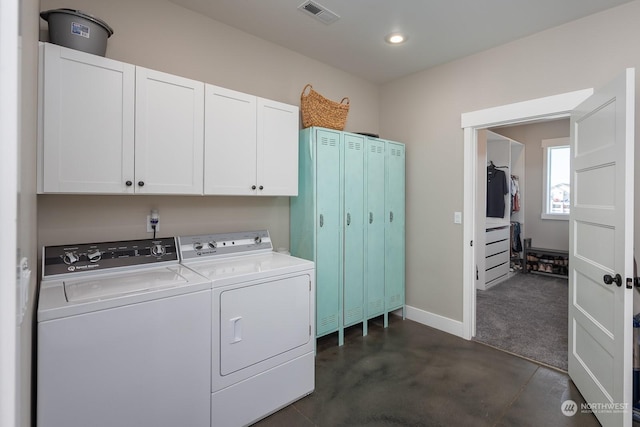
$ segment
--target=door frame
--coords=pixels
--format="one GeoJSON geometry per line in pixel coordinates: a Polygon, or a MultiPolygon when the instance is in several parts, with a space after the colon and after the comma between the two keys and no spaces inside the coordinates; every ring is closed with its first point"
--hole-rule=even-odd
{"type": "Polygon", "coordinates": [[[594,93],[594,89],[590,88],[521,102],[465,113],[461,114],[461,124],[464,134],[463,212],[467,213],[463,218],[463,307],[462,334],[463,338],[470,340],[476,335],[476,289],[475,285],[476,249],[473,245],[478,231],[474,213],[477,209],[476,202],[477,176],[478,168],[485,165],[478,165],[477,156],[477,130],[498,126],[520,124],[545,120],[569,117],[572,110],[594,93]]]}
{"type": "Polygon", "coordinates": [[[0,0],[0,76],[0,91],[3,95],[0,99],[0,138],[3,142],[0,146],[0,196],[3,206],[0,210],[0,227],[3,237],[3,243],[0,247],[0,308],[0,335],[2,339],[0,346],[0,425],[17,426],[19,401],[17,394],[18,384],[16,370],[18,363],[18,356],[16,317],[16,281],[17,223],[18,165],[18,128],[19,118],[18,114],[19,62],[19,40],[18,35],[19,9],[17,0],[0,0]]]}

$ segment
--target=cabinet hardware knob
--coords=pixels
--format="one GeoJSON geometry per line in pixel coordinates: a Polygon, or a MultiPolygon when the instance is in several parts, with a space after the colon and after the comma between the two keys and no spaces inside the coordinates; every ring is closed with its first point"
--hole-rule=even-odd
{"type": "Polygon", "coordinates": [[[263,190],[264,188],[261,184],[259,187],[259,190],[263,190]]]}
{"type": "Polygon", "coordinates": [[[127,187],[133,186],[131,185],[133,184],[132,181],[128,180],[127,180],[125,183],[127,187]]]}
{"type": "Polygon", "coordinates": [[[138,186],[143,187],[145,185],[144,182],[145,181],[139,181],[138,184],[138,186]]]}
{"type": "Polygon", "coordinates": [[[256,189],[256,185],[252,185],[251,189],[254,190],[256,189]]]}

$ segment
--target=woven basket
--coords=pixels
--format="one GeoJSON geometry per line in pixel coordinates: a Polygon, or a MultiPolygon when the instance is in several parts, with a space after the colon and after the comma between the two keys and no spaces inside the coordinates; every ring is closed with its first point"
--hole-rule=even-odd
{"type": "Polygon", "coordinates": [[[303,128],[315,126],[328,128],[338,130],[344,129],[349,109],[349,98],[345,97],[338,103],[325,98],[313,89],[311,84],[307,84],[304,88],[301,94],[301,111],[303,128]],[[310,89],[306,95],[307,89],[310,89]]]}

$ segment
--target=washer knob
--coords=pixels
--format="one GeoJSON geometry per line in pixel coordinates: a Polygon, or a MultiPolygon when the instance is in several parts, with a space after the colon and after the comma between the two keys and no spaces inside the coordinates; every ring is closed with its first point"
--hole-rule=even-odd
{"type": "Polygon", "coordinates": [[[90,262],[96,262],[100,261],[102,254],[99,249],[95,249],[87,251],[87,258],[88,258],[90,262]]]}
{"type": "Polygon", "coordinates": [[[217,247],[217,242],[213,241],[210,241],[208,244],[209,248],[214,249],[217,247]]]}
{"type": "Polygon", "coordinates": [[[203,246],[201,242],[196,242],[194,243],[193,244],[193,248],[198,251],[202,250],[203,246]]]}
{"type": "Polygon", "coordinates": [[[255,244],[259,244],[263,241],[262,240],[260,236],[256,236],[254,240],[255,244]]]}
{"type": "Polygon", "coordinates": [[[72,251],[66,252],[63,258],[63,262],[64,260],[65,264],[70,265],[76,263],[79,259],[78,254],[72,251]]]}
{"type": "Polygon", "coordinates": [[[160,244],[157,244],[152,247],[151,252],[153,255],[158,256],[164,255],[166,251],[165,247],[160,244]]]}

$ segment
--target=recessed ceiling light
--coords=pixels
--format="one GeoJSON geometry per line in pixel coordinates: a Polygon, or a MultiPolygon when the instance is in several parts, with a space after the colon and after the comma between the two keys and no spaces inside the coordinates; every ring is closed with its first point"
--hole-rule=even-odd
{"type": "Polygon", "coordinates": [[[385,38],[386,42],[390,44],[400,44],[406,41],[407,37],[402,34],[398,33],[394,33],[387,35],[385,38]]]}

